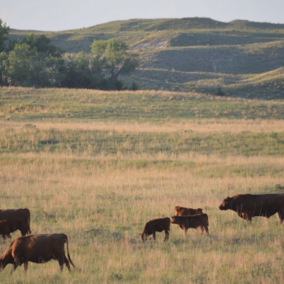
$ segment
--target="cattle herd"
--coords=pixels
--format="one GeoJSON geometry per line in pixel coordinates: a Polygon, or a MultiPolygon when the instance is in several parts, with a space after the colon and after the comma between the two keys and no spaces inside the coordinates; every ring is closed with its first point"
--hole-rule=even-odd
{"type": "MultiPolygon", "coordinates": [[[[11,238],[11,233],[19,229],[23,236],[13,240],[0,258],[0,270],[2,270],[9,264],[13,265],[11,273],[19,266],[24,265],[24,270],[28,270],[28,262],[43,263],[52,259],[57,260],[60,266],[62,272],[64,263],[70,272],[70,262],[75,269],[75,267],[69,255],[68,242],[68,237],[64,234],[49,234],[31,235],[30,224],[30,213],[29,209],[7,209],[5,210],[0,210],[0,233],[3,237],[5,243],[6,237],[11,238]],[[67,258],[64,251],[65,242],[67,247],[67,258]]],[[[284,194],[264,194],[260,195],[244,194],[239,194],[234,196],[225,198],[219,207],[220,210],[233,210],[242,218],[251,223],[253,217],[258,216],[269,217],[277,213],[281,224],[284,219],[284,194]]],[[[202,208],[194,209],[177,206],[174,208],[175,214],[171,219],[169,217],[150,220],[146,223],[140,236],[143,243],[152,234],[154,241],[156,237],[156,232],[166,231],[164,241],[169,239],[170,224],[177,224],[184,232],[184,237],[189,228],[197,229],[199,226],[202,234],[204,230],[209,234],[208,225],[209,227],[208,215],[202,212],[202,208]]]]}
{"type": "MultiPolygon", "coordinates": [[[[263,194],[259,195],[245,194],[239,194],[234,196],[225,198],[219,207],[220,210],[227,210],[229,209],[234,211],[242,218],[250,222],[252,221],[252,217],[261,216],[269,218],[276,213],[278,213],[280,224],[284,221],[284,194],[263,194]]],[[[165,231],[165,236],[164,241],[167,241],[169,238],[170,224],[177,224],[180,228],[184,230],[184,237],[189,228],[197,229],[199,226],[201,229],[201,235],[205,229],[207,235],[209,234],[208,227],[209,226],[208,215],[203,213],[201,208],[194,209],[177,206],[174,208],[175,214],[171,219],[169,217],[150,220],[146,223],[140,236],[143,243],[152,234],[155,241],[156,232],[160,232],[165,231]]]]}

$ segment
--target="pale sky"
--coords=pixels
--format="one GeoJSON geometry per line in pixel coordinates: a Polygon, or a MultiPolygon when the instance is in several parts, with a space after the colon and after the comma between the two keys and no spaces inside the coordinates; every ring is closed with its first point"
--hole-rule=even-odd
{"type": "Polygon", "coordinates": [[[260,22],[280,23],[284,24],[284,0],[92,0],[44,0],[0,0],[0,19],[11,28],[25,30],[58,31],[88,27],[112,21],[120,20],[137,19],[174,18],[195,17],[207,17],[218,21],[227,22],[238,19],[260,22]]]}

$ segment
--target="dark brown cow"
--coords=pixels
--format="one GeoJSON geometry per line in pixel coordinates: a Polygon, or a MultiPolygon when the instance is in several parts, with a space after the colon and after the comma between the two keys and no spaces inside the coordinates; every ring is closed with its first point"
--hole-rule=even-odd
{"type": "Polygon", "coordinates": [[[267,217],[268,218],[278,212],[280,224],[284,221],[284,194],[264,194],[260,195],[244,194],[239,194],[234,196],[225,198],[222,203],[219,207],[220,210],[227,210],[229,209],[234,211],[242,218],[250,222],[252,221],[252,217],[259,216],[267,217]]]}
{"type": "Polygon", "coordinates": [[[167,218],[160,218],[151,220],[146,223],[141,234],[140,235],[141,239],[143,242],[146,241],[149,236],[152,235],[154,240],[156,239],[156,232],[160,232],[165,231],[165,236],[164,241],[166,241],[169,239],[170,223],[170,218],[166,217],[167,218]],[[145,241],[144,239],[145,236],[145,241]]]}
{"type": "Polygon", "coordinates": [[[31,234],[30,225],[30,213],[29,209],[24,208],[26,209],[14,209],[0,210],[0,221],[7,221],[7,223],[9,227],[9,232],[11,233],[17,230],[21,231],[22,236],[24,236],[27,234],[31,234]]]}
{"type": "Polygon", "coordinates": [[[61,272],[63,269],[63,265],[65,264],[70,272],[69,260],[72,265],[75,269],[75,267],[69,255],[68,242],[68,237],[64,234],[53,234],[49,235],[31,235],[17,238],[12,241],[9,246],[3,254],[0,259],[0,269],[3,270],[7,264],[13,264],[13,267],[11,273],[14,272],[17,267],[23,264],[25,272],[28,268],[28,262],[40,263],[44,263],[52,259],[58,260],[60,266],[61,272]],[[67,252],[68,260],[65,254],[64,247],[65,242],[67,245],[67,252]]]}
{"type": "Polygon", "coordinates": [[[175,215],[178,216],[185,216],[192,215],[201,214],[203,213],[201,208],[195,209],[183,207],[177,206],[174,209],[175,215]]]}
{"type": "Polygon", "coordinates": [[[181,227],[180,228],[184,230],[184,236],[186,236],[187,230],[190,228],[192,228],[197,229],[199,226],[201,229],[201,235],[203,232],[205,227],[205,229],[207,234],[209,234],[208,228],[209,224],[208,219],[208,215],[204,213],[202,214],[200,214],[188,216],[173,216],[171,222],[173,224],[177,224],[181,227]]]}
{"type": "Polygon", "coordinates": [[[10,227],[8,223],[8,221],[4,220],[6,221],[0,221],[0,233],[3,237],[4,240],[4,244],[5,242],[6,237],[11,238],[10,231],[10,227]]]}

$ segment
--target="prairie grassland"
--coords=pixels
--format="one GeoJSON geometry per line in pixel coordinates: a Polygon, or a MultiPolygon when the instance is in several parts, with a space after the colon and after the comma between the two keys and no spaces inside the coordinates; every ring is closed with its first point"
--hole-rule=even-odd
{"type": "Polygon", "coordinates": [[[25,122],[29,123],[38,122],[83,122],[106,121],[117,122],[134,122],[140,124],[147,123],[160,125],[167,123],[179,123],[191,121],[203,121],[208,119],[217,120],[227,119],[262,120],[282,120],[284,116],[284,105],[283,101],[275,101],[251,100],[227,98],[201,94],[158,91],[134,91],[109,92],[93,90],[54,89],[10,88],[2,87],[0,91],[0,121],[4,121],[25,122]]]}
{"type": "MultiPolygon", "coordinates": [[[[151,164],[150,159],[140,167],[132,166],[139,163],[139,159],[135,158],[132,164],[121,159],[106,157],[97,158],[65,155],[27,153],[29,154],[5,154],[1,156],[1,198],[2,208],[30,207],[32,217],[31,224],[33,233],[44,233],[63,232],[68,235],[71,256],[77,267],[77,272],[59,274],[58,263],[52,262],[41,265],[30,264],[28,273],[24,276],[23,268],[18,268],[14,275],[9,276],[10,270],[9,266],[1,273],[2,283],[14,283],[20,280],[24,283],[44,282],[89,283],[247,283],[281,283],[283,278],[283,225],[279,225],[275,215],[268,220],[264,218],[254,218],[251,226],[232,212],[220,212],[217,207],[226,196],[244,192],[257,193],[282,192],[276,184],[283,184],[284,158],[266,157],[231,157],[206,156],[195,154],[179,157],[188,167],[182,167],[178,164],[168,162],[163,164],[165,157],[158,158],[151,164]],[[158,217],[172,216],[175,205],[201,207],[209,215],[210,235],[200,236],[200,231],[190,230],[185,240],[182,231],[176,225],[171,226],[170,239],[168,243],[162,243],[163,236],[158,233],[156,243],[149,239],[144,245],[138,238],[146,221],[158,217]]],[[[18,232],[13,234],[13,238],[19,236],[18,232]]],[[[2,253],[7,245],[2,244],[2,253]]]]}
{"type": "MultiPolygon", "coordinates": [[[[279,225],[277,216],[267,218],[254,218],[251,225],[231,211],[222,212],[217,208],[225,197],[240,193],[282,193],[284,182],[284,124],[280,114],[275,115],[274,108],[282,115],[283,103],[275,102],[217,99],[200,95],[183,95],[179,93],[143,92],[134,93],[126,92],[109,93],[83,90],[41,90],[18,88],[2,88],[0,94],[0,111],[4,114],[0,120],[0,186],[1,208],[11,208],[28,207],[31,211],[31,228],[33,234],[61,232],[68,234],[70,255],[77,268],[75,272],[59,272],[59,265],[53,261],[40,265],[31,263],[26,275],[21,267],[10,277],[11,264],[1,274],[1,283],[199,283],[282,283],[284,277],[283,236],[283,225],[279,225]],[[200,230],[189,230],[186,239],[178,226],[172,225],[169,242],[163,243],[163,235],[157,234],[156,242],[150,239],[144,245],[138,238],[146,221],[154,218],[172,216],[176,205],[201,208],[209,215],[209,236],[200,235],[200,230]],[[124,111],[119,120],[112,116],[95,117],[92,112],[86,113],[86,100],[95,107],[105,108],[109,104],[123,105],[124,111]],[[146,116],[140,104],[151,105],[154,97],[156,105],[163,104],[163,96],[167,97],[165,107],[169,112],[166,116],[153,113],[143,121],[138,118],[146,116]],[[169,96],[185,98],[184,104],[195,105],[203,117],[182,116],[174,99],[169,100],[169,96]],[[225,114],[212,118],[210,112],[223,107],[233,114],[230,120],[225,114]],[[233,108],[241,108],[255,116],[255,120],[236,115],[233,108]],[[257,114],[270,108],[267,119],[257,114]],[[135,102],[139,106],[136,115],[130,113],[135,102]]],[[[8,246],[0,240],[1,254],[8,246]]],[[[20,236],[20,232],[14,232],[12,238],[20,236]]]]}

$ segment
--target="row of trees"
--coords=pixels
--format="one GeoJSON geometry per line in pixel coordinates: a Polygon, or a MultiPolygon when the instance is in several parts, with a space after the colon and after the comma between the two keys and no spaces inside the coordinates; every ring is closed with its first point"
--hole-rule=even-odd
{"type": "MultiPolygon", "coordinates": [[[[120,90],[124,88],[123,83],[118,77],[123,74],[129,74],[135,71],[139,64],[138,55],[128,51],[128,47],[124,42],[120,42],[114,38],[107,41],[94,41],[91,47],[92,56],[80,51],[76,56],[65,57],[63,50],[53,45],[50,40],[44,35],[38,36],[31,34],[21,40],[10,40],[9,45],[5,47],[5,40],[7,40],[9,29],[0,18],[0,85],[10,85],[25,86],[48,87],[87,88],[109,90],[111,89],[120,90]]],[[[132,89],[138,88],[133,83],[132,89]]]]}

